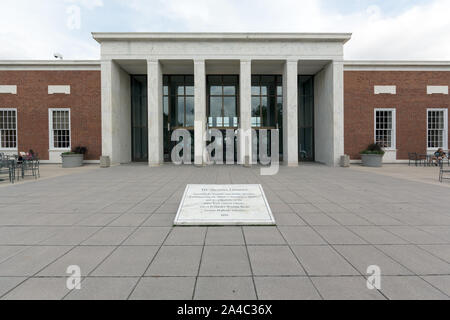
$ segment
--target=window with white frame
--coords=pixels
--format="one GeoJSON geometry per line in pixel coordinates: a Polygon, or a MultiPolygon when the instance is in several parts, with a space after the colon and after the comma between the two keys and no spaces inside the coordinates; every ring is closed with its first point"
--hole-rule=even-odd
{"type": "Polygon", "coordinates": [[[375,143],[379,144],[382,148],[389,149],[396,149],[396,114],[395,109],[375,109],[374,119],[375,121],[374,127],[375,129],[375,143]]]}
{"type": "Polygon", "coordinates": [[[17,149],[17,113],[16,109],[0,109],[0,149],[17,149]]]}
{"type": "Polygon", "coordinates": [[[427,109],[427,149],[436,149],[440,148],[447,149],[448,145],[448,113],[447,109],[427,109]]]}
{"type": "Polygon", "coordinates": [[[49,127],[50,145],[50,149],[70,149],[71,144],[70,117],[70,109],[49,109],[49,127]]]}

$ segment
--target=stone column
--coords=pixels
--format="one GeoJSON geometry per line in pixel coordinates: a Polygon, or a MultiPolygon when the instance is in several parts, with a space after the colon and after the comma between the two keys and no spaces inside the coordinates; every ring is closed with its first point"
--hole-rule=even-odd
{"type": "Polygon", "coordinates": [[[113,111],[112,100],[112,81],[113,83],[112,75],[113,61],[109,60],[102,60],[101,65],[101,109],[102,117],[101,115],[102,127],[102,156],[110,156],[111,162],[115,161],[112,150],[113,148],[112,115],[113,111]]]}
{"type": "Polygon", "coordinates": [[[147,60],[148,69],[147,67],[148,77],[148,141],[149,145],[148,149],[149,157],[149,166],[158,166],[163,163],[164,159],[163,148],[163,116],[162,93],[162,75],[161,66],[159,60],[147,60]]]}
{"type": "Polygon", "coordinates": [[[283,159],[285,164],[293,167],[298,166],[298,60],[287,60],[285,64],[283,75],[283,159]]]}
{"type": "Polygon", "coordinates": [[[315,160],[330,166],[339,166],[340,156],[344,154],[344,109],[343,84],[344,80],[343,71],[343,61],[332,61],[325,66],[314,78],[315,130],[315,160]]]}
{"type": "Polygon", "coordinates": [[[240,144],[239,146],[240,150],[240,159],[237,160],[245,166],[251,166],[252,162],[252,150],[251,117],[251,60],[241,60],[240,63],[240,128],[239,132],[240,136],[239,138],[240,144]]]}
{"type": "Polygon", "coordinates": [[[127,163],[131,161],[131,103],[130,76],[115,62],[111,60],[106,60],[101,62],[101,76],[102,98],[101,106],[102,110],[102,155],[110,157],[111,163],[127,163]]]}
{"type": "Polygon", "coordinates": [[[202,166],[205,162],[205,156],[206,142],[204,138],[206,127],[206,79],[205,60],[194,60],[194,70],[195,92],[195,112],[194,135],[194,164],[198,166],[202,166]]]}

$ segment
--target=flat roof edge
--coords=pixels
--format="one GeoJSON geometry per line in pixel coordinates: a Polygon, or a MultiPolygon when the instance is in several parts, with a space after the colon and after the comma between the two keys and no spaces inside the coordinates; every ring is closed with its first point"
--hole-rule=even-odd
{"type": "Polygon", "coordinates": [[[417,60],[344,60],[344,66],[357,67],[429,67],[427,66],[436,67],[442,66],[445,67],[450,67],[450,61],[436,60],[421,60],[423,61],[417,60]]]}
{"type": "Polygon", "coordinates": [[[101,64],[100,60],[0,60],[0,65],[5,66],[78,66],[76,67],[83,66],[100,66],[101,64]]]}
{"type": "Polygon", "coordinates": [[[299,40],[322,41],[336,41],[345,43],[351,39],[352,33],[275,33],[242,33],[238,32],[234,33],[218,33],[208,32],[186,33],[143,32],[92,32],[93,38],[98,42],[107,41],[152,40],[156,41],[161,40],[188,40],[192,41],[199,40],[214,40],[218,41],[243,40],[264,40],[269,41],[284,40],[301,41],[299,40]]]}

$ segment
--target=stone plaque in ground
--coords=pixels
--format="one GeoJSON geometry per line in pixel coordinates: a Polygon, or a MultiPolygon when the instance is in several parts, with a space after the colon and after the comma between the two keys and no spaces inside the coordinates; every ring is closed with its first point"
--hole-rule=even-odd
{"type": "Polygon", "coordinates": [[[186,188],[177,213],[174,223],[176,225],[275,225],[275,221],[261,185],[254,184],[242,185],[203,185],[189,184],[186,188]]]}

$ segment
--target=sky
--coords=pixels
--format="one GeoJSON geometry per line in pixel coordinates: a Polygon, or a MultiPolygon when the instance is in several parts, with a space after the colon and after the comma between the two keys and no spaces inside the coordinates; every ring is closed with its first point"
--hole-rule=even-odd
{"type": "Polygon", "coordinates": [[[345,45],[345,60],[450,60],[450,0],[164,0],[0,0],[0,59],[52,59],[55,52],[63,55],[64,59],[99,59],[100,51],[99,44],[92,39],[91,32],[353,32],[352,40],[345,45]]]}

